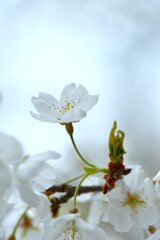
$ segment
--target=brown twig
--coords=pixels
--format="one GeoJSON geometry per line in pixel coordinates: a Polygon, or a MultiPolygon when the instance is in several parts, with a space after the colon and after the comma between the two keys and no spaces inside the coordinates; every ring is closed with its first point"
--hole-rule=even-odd
{"type": "MultiPolygon", "coordinates": [[[[62,204],[66,203],[69,199],[73,197],[75,192],[76,188],[75,186],[72,186],[65,184],[57,186],[55,185],[45,190],[44,194],[48,196],[51,202],[51,207],[52,216],[55,217],[57,215],[61,205],[62,204]],[[57,192],[61,193],[65,193],[65,195],[58,198],[59,197],[51,197],[54,193],[58,193],[57,192]]],[[[98,192],[102,191],[102,186],[81,186],[78,192],[78,195],[93,192],[98,192]]]]}
{"type": "MultiPolygon", "coordinates": [[[[76,187],[74,186],[72,186],[66,184],[60,185],[58,185],[60,186],[54,185],[51,187],[45,190],[44,194],[48,196],[49,196],[57,192],[64,193],[70,193],[74,194],[76,187]]],[[[102,186],[81,186],[78,194],[80,195],[80,194],[92,192],[97,192],[102,191],[102,186]]]]}

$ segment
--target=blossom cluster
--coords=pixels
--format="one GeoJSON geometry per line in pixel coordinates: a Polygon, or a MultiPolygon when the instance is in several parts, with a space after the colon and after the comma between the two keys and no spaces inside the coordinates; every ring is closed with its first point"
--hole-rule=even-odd
{"type": "MultiPolygon", "coordinates": [[[[112,240],[132,239],[147,240],[160,240],[160,170],[153,178],[146,177],[142,166],[136,165],[126,165],[124,157],[126,152],[124,149],[124,139],[125,135],[123,131],[117,129],[117,123],[114,122],[110,134],[108,143],[109,155],[105,166],[100,167],[84,158],[77,147],[74,138],[74,128],[73,124],[77,124],[80,120],[87,116],[88,111],[98,103],[98,95],[90,95],[84,86],[71,83],[64,88],[62,92],[59,100],[47,93],[39,93],[39,97],[32,97],[31,101],[38,113],[30,112],[31,116],[38,120],[45,122],[57,123],[63,126],[69,136],[75,150],[83,164],[82,170],[82,174],[70,179],[59,179],[59,173],[54,166],[55,161],[61,161],[61,154],[55,151],[51,150],[33,155],[26,155],[22,145],[17,139],[4,133],[0,133],[0,240],[91,240],[97,240],[101,239],[112,240]]],[[[2,95],[0,92],[0,102],[2,102],[2,95]]]]}

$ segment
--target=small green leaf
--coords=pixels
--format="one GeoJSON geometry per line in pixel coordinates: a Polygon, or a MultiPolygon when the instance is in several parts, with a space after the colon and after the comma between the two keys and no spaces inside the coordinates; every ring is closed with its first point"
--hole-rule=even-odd
{"type": "Polygon", "coordinates": [[[109,152],[110,160],[115,163],[122,160],[124,154],[126,153],[123,146],[124,137],[125,135],[123,131],[119,130],[115,133],[117,126],[116,120],[113,124],[113,126],[110,133],[108,147],[109,145],[109,152]]]}
{"type": "Polygon", "coordinates": [[[92,174],[97,173],[97,168],[95,167],[92,168],[88,167],[83,167],[84,171],[89,174],[92,174]]]}
{"type": "Polygon", "coordinates": [[[91,168],[87,167],[83,167],[84,171],[88,174],[95,174],[100,172],[107,173],[109,172],[109,169],[105,168],[101,168],[95,167],[91,168]]]}

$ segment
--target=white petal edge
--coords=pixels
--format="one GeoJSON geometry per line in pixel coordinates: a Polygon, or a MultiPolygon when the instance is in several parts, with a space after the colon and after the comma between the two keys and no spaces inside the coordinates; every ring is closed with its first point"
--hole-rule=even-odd
{"type": "Polygon", "coordinates": [[[80,109],[87,112],[93,107],[97,104],[99,97],[99,95],[87,95],[81,102],[80,107],[79,105],[79,109],[80,109]]]}
{"type": "Polygon", "coordinates": [[[56,98],[49,94],[48,93],[40,92],[39,94],[39,98],[46,102],[47,103],[51,105],[53,104],[58,105],[59,102],[56,98]]]}
{"type": "Polygon", "coordinates": [[[22,158],[24,153],[23,152],[23,148],[21,144],[17,139],[12,136],[2,133],[0,133],[0,157],[1,161],[5,162],[6,164],[8,163],[16,165],[22,158]]]}
{"type": "Polygon", "coordinates": [[[70,83],[72,84],[69,84],[66,86],[65,87],[62,91],[61,96],[61,98],[63,98],[67,96],[69,96],[73,94],[76,88],[76,84],[74,83],[70,83]]]}
{"type": "Polygon", "coordinates": [[[35,113],[34,114],[31,110],[30,112],[31,116],[37,120],[44,122],[56,123],[60,123],[58,122],[60,121],[50,116],[43,114],[43,115],[35,113]]]}

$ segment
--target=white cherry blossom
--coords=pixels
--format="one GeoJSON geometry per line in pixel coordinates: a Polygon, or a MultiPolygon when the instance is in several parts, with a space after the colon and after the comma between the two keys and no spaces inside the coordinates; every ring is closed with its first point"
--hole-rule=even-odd
{"type": "Polygon", "coordinates": [[[106,239],[106,235],[104,231],[101,229],[93,225],[87,223],[80,218],[78,214],[68,214],[63,216],[62,216],[52,221],[47,225],[46,226],[43,239],[48,240],[88,240],[92,239],[93,240],[102,239],[106,239]]]}
{"type": "Polygon", "coordinates": [[[21,160],[24,154],[22,145],[21,144],[15,137],[8,135],[4,133],[0,133],[0,162],[3,162],[5,164],[10,164],[14,166],[18,164],[21,160]]]}
{"type": "Polygon", "coordinates": [[[52,151],[47,151],[42,153],[34,155],[30,157],[29,157],[20,163],[15,172],[17,180],[17,185],[21,196],[23,201],[24,201],[30,206],[40,208],[44,207],[45,205],[49,205],[49,202],[46,196],[44,196],[41,192],[46,188],[52,185],[53,183],[53,179],[55,179],[55,174],[53,168],[46,162],[51,159],[56,159],[60,158],[60,154],[56,152],[52,151]],[[46,171],[47,169],[48,175],[47,176],[45,169],[46,171]],[[44,203],[47,200],[48,204],[44,203]]]}
{"type": "Polygon", "coordinates": [[[15,166],[19,163],[22,157],[23,153],[23,149],[19,141],[13,137],[3,133],[0,133],[0,185],[1,183],[0,190],[0,218],[4,217],[6,213],[7,208],[9,207],[8,202],[8,198],[11,194],[11,186],[13,185],[14,179],[14,172],[13,170],[15,166]]]}
{"type": "Polygon", "coordinates": [[[31,112],[30,112],[33,117],[38,120],[46,122],[59,123],[63,124],[67,123],[80,121],[83,117],[85,117],[88,111],[97,103],[98,99],[98,95],[89,95],[89,94],[85,87],[80,84],[79,84],[77,88],[75,83],[71,83],[64,88],[61,94],[61,96],[59,101],[54,97],[47,93],[39,93],[39,97],[32,97],[32,102],[39,114],[31,112]]]}
{"type": "MultiPolygon", "coordinates": [[[[159,198],[160,200],[160,171],[157,172],[159,173],[155,174],[157,175],[153,177],[153,180],[155,184],[155,188],[159,198]]],[[[159,205],[160,207],[160,203],[159,201],[159,205]]]]}
{"type": "Polygon", "coordinates": [[[156,203],[157,196],[152,181],[148,178],[143,179],[143,172],[138,165],[136,166],[129,175],[125,176],[123,180],[119,180],[115,189],[112,190],[108,195],[109,200],[108,205],[108,213],[107,213],[110,223],[114,226],[116,231],[121,232],[126,232],[135,224],[142,228],[147,228],[148,226],[156,223],[158,219],[158,211],[156,203]]]}
{"type": "MultiPolygon", "coordinates": [[[[154,185],[157,195],[157,201],[159,216],[160,214],[160,171],[158,171],[158,173],[153,177],[154,185]]],[[[160,217],[159,220],[156,225],[157,226],[159,227],[160,225],[160,217]]]]}
{"type": "Polygon", "coordinates": [[[160,230],[157,230],[155,233],[150,236],[151,237],[146,238],[146,240],[159,240],[160,238],[160,230]]]}

